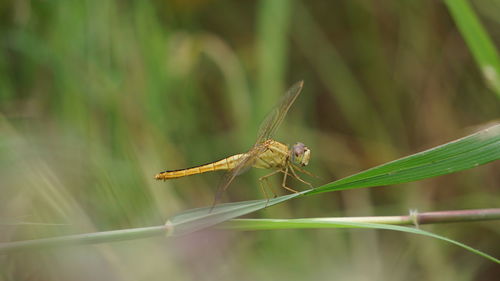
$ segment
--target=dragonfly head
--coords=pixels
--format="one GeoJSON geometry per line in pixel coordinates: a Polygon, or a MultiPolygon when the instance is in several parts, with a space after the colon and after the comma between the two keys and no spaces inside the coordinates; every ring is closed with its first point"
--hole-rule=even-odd
{"type": "Polygon", "coordinates": [[[310,152],[309,148],[302,143],[298,141],[292,148],[291,154],[292,161],[296,164],[303,166],[304,166],[308,165],[310,157],[310,152]]]}

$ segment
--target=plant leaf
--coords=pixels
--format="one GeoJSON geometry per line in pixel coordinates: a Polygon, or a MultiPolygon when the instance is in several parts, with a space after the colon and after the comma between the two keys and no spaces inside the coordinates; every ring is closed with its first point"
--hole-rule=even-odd
{"type": "Polygon", "coordinates": [[[474,11],[466,0],[447,0],[445,2],[450,12],[450,13],[470,50],[476,62],[480,68],[485,79],[489,87],[500,97],[500,58],[494,44],[482,25],[474,11]]]}
{"type": "Polygon", "coordinates": [[[230,203],[218,204],[212,210],[212,207],[207,207],[188,210],[180,213],[171,218],[167,223],[170,230],[169,235],[175,236],[189,233],[203,229],[233,218],[241,216],[269,206],[274,205],[298,196],[304,192],[300,193],[296,193],[278,197],[268,200],[256,200],[230,203]]]}
{"type": "Polygon", "coordinates": [[[168,223],[172,230],[170,235],[180,235],[203,229],[227,220],[247,214],[272,205],[277,204],[302,195],[308,195],[330,191],[350,189],[364,187],[370,187],[402,183],[418,180],[451,173],[478,166],[496,160],[500,159],[500,125],[495,125],[476,133],[452,142],[412,155],[396,160],[316,188],[267,200],[258,200],[221,204],[217,206],[210,213],[210,207],[189,210],[181,213],[171,218],[168,223]]]}
{"type": "Polygon", "coordinates": [[[370,187],[403,183],[456,172],[474,167],[500,159],[500,125],[496,125],[455,141],[412,155],[387,163],[311,190],[305,194],[313,194],[336,190],[340,190],[364,187],[370,187]]]}
{"type": "Polygon", "coordinates": [[[458,246],[478,255],[500,264],[500,260],[481,251],[454,240],[426,231],[416,228],[395,225],[375,223],[340,221],[334,219],[330,220],[329,218],[309,218],[307,219],[239,219],[230,221],[222,226],[224,229],[247,230],[267,230],[286,229],[337,228],[363,228],[389,230],[405,232],[415,234],[422,235],[438,239],[458,246]]]}

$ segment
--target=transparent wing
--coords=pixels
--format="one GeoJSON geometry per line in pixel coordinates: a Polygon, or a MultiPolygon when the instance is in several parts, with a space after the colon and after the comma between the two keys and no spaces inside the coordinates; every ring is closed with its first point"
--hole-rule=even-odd
{"type": "Polygon", "coordinates": [[[260,127],[256,143],[241,159],[237,166],[225,174],[220,182],[212,208],[216,205],[222,195],[227,189],[236,176],[237,176],[244,172],[253,165],[254,161],[259,155],[265,151],[267,147],[264,142],[272,137],[275,132],[284,119],[289,109],[300,93],[303,86],[303,80],[296,83],[287,91],[282,99],[272,110],[266,117],[260,127]]]}
{"type": "Polygon", "coordinates": [[[265,141],[273,136],[277,129],[281,124],[291,106],[301,92],[303,85],[303,81],[299,81],[290,87],[281,100],[272,110],[266,117],[260,126],[258,135],[256,145],[265,141]]]}
{"type": "Polygon", "coordinates": [[[213,203],[212,208],[218,203],[222,195],[227,189],[235,177],[243,173],[252,166],[259,155],[265,151],[267,146],[265,144],[261,144],[255,146],[243,156],[237,166],[231,170],[227,171],[224,175],[219,184],[215,198],[213,203]]]}

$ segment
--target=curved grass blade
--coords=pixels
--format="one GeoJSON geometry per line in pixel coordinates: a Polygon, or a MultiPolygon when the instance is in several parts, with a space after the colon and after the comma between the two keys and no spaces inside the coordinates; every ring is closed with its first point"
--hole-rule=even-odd
{"type": "Polygon", "coordinates": [[[447,0],[445,2],[461,34],[469,48],[476,62],[480,68],[485,79],[489,87],[500,97],[500,57],[493,42],[470,5],[467,0],[447,0]]]}
{"type": "Polygon", "coordinates": [[[168,220],[173,230],[171,235],[180,235],[206,228],[227,220],[244,215],[275,204],[303,195],[310,195],[318,193],[364,187],[370,187],[403,183],[451,173],[474,167],[500,159],[500,125],[495,125],[471,135],[449,143],[412,155],[382,165],[316,188],[297,193],[279,197],[269,200],[259,200],[220,204],[209,214],[210,207],[185,211],[168,220]]]}
{"type": "MultiPolygon", "coordinates": [[[[167,224],[158,226],[135,228],[80,234],[62,236],[47,238],[0,243],[0,255],[12,253],[20,251],[37,250],[41,250],[51,248],[96,244],[145,238],[166,235],[170,235],[172,231],[172,223],[168,222],[167,224]]],[[[417,222],[418,225],[425,224],[446,223],[455,222],[496,220],[500,219],[500,208],[495,209],[486,209],[454,210],[434,212],[426,212],[422,213],[412,212],[408,215],[390,216],[354,217],[329,218],[311,219],[315,222],[325,222],[332,223],[336,222],[345,223],[369,223],[374,224],[411,225],[417,222]]],[[[221,228],[228,228],[244,230],[249,230],[291,228],[300,228],[288,224],[289,220],[273,220],[235,219],[221,225],[221,228]]],[[[312,223],[302,227],[316,227],[312,223]]]]}
{"type": "Polygon", "coordinates": [[[390,162],[311,190],[307,194],[312,194],[330,191],[350,189],[364,187],[372,187],[410,182],[418,180],[451,173],[471,168],[500,159],[500,125],[496,125],[471,135],[449,143],[415,154],[390,162]]]}
{"type": "Polygon", "coordinates": [[[293,229],[342,228],[363,228],[389,230],[404,232],[432,237],[461,247],[473,253],[500,264],[500,260],[481,251],[459,242],[430,232],[415,228],[402,226],[376,223],[351,222],[345,221],[339,221],[334,219],[324,218],[309,218],[307,219],[246,219],[234,220],[222,226],[227,229],[244,230],[265,230],[288,229],[293,229]]]}
{"type": "Polygon", "coordinates": [[[169,235],[175,236],[187,234],[196,231],[209,227],[228,220],[237,217],[265,208],[267,206],[271,206],[293,198],[301,195],[303,193],[296,193],[282,196],[268,200],[257,200],[229,203],[219,204],[214,207],[207,207],[188,210],[180,213],[172,217],[167,223],[170,229],[169,235]]]}

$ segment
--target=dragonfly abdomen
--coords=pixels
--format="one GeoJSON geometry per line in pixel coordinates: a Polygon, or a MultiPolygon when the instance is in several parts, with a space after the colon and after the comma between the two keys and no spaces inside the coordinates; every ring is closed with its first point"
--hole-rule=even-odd
{"type": "Polygon", "coordinates": [[[238,160],[245,154],[238,154],[223,159],[218,161],[198,166],[185,169],[173,170],[169,171],[165,171],[155,175],[155,179],[160,180],[165,180],[187,176],[192,175],[215,171],[222,170],[229,170],[234,168],[238,164],[238,160]]]}

